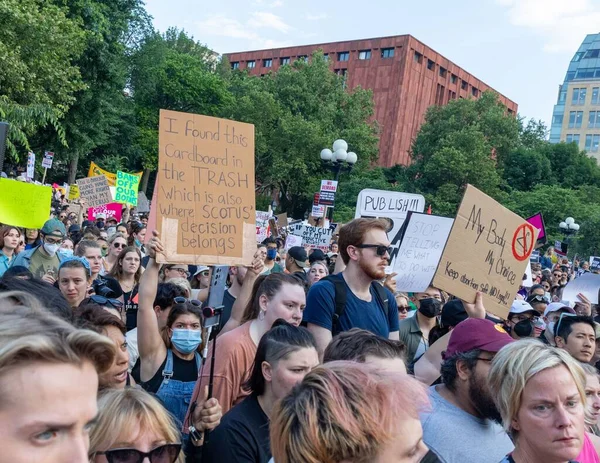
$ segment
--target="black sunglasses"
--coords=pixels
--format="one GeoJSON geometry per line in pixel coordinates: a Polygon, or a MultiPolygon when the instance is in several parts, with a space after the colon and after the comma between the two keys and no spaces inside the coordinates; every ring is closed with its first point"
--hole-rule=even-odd
{"type": "Polygon", "coordinates": [[[398,305],[398,311],[403,313],[408,312],[409,312],[410,308],[409,306],[402,306],[398,305]]]}
{"type": "Polygon", "coordinates": [[[371,244],[361,244],[361,245],[354,246],[360,249],[362,249],[372,248],[376,249],[376,255],[380,257],[382,257],[386,255],[386,253],[390,254],[392,249],[390,246],[371,244]]]}
{"type": "Polygon", "coordinates": [[[545,296],[539,295],[531,295],[527,300],[528,303],[535,302],[543,302],[547,303],[548,302],[545,296]]]}
{"type": "Polygon", "coordinates": [[[118,299],[108,298],[104,296],[98,295],[93,295],[89,297],[91,301],[100,305],[110,305],[115,308],[117,309],[121,309],[123,307],[123,303],[119,300],[118,299]]]}
{"type": "Polygon", "coordinates": [[[155,448],[149,452],[142,452],[136,449],[129,448],[108,450],[103,452],[96,452],[97,455],[104,455],[109,463],[142,463],[146,457],[152,463],[174,463],[177,459],[181,450],[181,444],[166,444],[155,448]]]}
{"type": "Polygon", "coordinates": [[[126,246],[126,244],[124,243],[113,243],[113,247],[116,248],[125,248],[126,246]]]}
{"type": "Polygon", "coordinates": [[[180,296],[174,298],[174,302],[177,304],[184,304],[188,302],[194,306],[196,307],[200,307],[202,306],[202,302],[198,300],[193,299],[189,299],[189,300],[184,297],[180,296]]]}

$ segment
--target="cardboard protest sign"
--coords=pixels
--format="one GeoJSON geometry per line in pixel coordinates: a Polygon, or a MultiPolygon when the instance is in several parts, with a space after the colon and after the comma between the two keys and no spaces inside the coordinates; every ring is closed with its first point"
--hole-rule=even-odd
{"type": "Polygon", "coordinates": [[[364,189],[358,195],[355,217],[386,218],[390,223],[390,230],[387,235],[392,247],[392,251],[390,257],[390,266],[385,270],[390,274],[395,264],[397,258],[400,242],[402,226],[409,211],[423,213],[425,209],[425,199],[422,195],[400,192],[382,190],[364,189]]]}
{"type": "Polygon", "coordinates": [[[165,253],[158,256],[160,263],[179,263],[215,265],[250,265],[256,249],[254,154],[254,125],[206,116],[161,110],[159,128],[159,152],[157,210],[157,228],[165,240],[165,253]]]}
{"type": "Polygon", "coordinates": [[[582,301],[576,296],[581,293],[593,304],[598,304],[598,294],[600,287],[600,275],[587,272],[569,282],[564,289],[562,295],[562,301],[567,301],[571,303],[574,303],[582,301]]]}
{"type": "Polygon", "coordinates": [[[256,236],[256,243],[262,243],[269,235],[269,219],[270,215],[269,212],[261,211],[255,211],[256,236]]]}
{"type": "Polygon", "coordinates": [[[81,198],[84,199],[89,207],[96,207],[113,202],[108,183],[104,176],[98,176],[94,177],[91,177],[79,179],[76,182],[79,188],[81,198]]]}
{"type": "Polygon", "coordinates": [[[136,208],[137,213],[146,213],[150,212],[150,205],[149,201],[144,192],[138,192],[138,200],[136,208]]]}
{"type": "Polygon", "coordinates": [[[589,264],[590,270],[591,271],[596,271],[600,270],[600,257],[596,256],[590,256],[589,264]]]}
{"type": "Polygon", "coordinates": [[[98,207],[88,208],[88,220],[95,221],[99,214],[103,214],[106,220],[110,218],[115,218],[120,223],[122,216],[122,207],[123,207],[121,203],[111,203],[104,205],[98,207]]]}
{"type": "Polygon", "coordinates": [[[74,185],[70,185],[69,190],[68,200],[71,201],[80,197],[79,188],[77,184],[72,184],[74,185]]]}
{"type": "Polygon", "coordinates": [[[533,226],[471,185],[468,184],[432,284],[467,302],[474,302],[477,290],[482,292],[484,304],[487,310],[501,317],[506,318],[519,287],[531,254],[535,246],[538,230],[533,226]]]}
{"type": "Polygon", "coordinates": [[[116,190],[114,198],[114,201],[120,203],[129,204],[133,206],[137,206],[138,196],[138,192],[140,177],[136,175],[129,174],[118,170],[117,174],[116,185],[115,184],[116,190]]]}
{"type": "Polygon", "coordinates": [[[288,218],[286,213],[284,213],[276,215],[276,218],[277,224],[279,228],[286,227],[288,226],[288,218]]]}
{"type": "Polygon", "coordinates": [[[287,236],[285,244],[285,250],[289,250],[292,247],[298,246],[302,246],[302,238],[303,237],[291,234],[287,236]]]}
{"type": "Polygon", "coordinates": [[[393,271],[398,274],[396,278],[398,290],[408,292],[423,292],[430,285],[437,268],[454,220],[450,218],[417,213],[409,213],[406,225],[393,271]]]}
{"type": "Polygon", "coordinates": [[[530,223],[539,230],[537,241],[537,245],[541,245],[545,244],[547,240],[546,235],[545,226],[542,214],[539,213],[526,219],[526,221],[530,223]]]}
{"type": "Polygon", "coordinates": [[[299,223],[298,224],[290,225],[289,229],[291,234],[302,237],[302,245],[305,245],[311,248],[316,248],[327,252],[329,249],[331,238],[333,234],[333,230],[326,228],[316,227],[299,223]]]}
{"type": "Polygon", "coordinates": [[[52,193],[52,188],[13,180],[1,178],[0,181],[0,223],[19,227],[35,229],[40,229],[49,218],[52,193]]]}

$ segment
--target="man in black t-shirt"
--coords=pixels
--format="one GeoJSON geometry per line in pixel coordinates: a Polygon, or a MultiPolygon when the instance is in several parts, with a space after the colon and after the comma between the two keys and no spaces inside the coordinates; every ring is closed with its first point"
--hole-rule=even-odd
{"type": "Polygon", "coordinates": [[[294,246],[289,249],[285,264],[286,270],[293,276],[299,279],[306,285],[308,285],[307,275],[304,269],[307,267],[308,256],[306,251],[303,247],[299,246],[294,246]]]}

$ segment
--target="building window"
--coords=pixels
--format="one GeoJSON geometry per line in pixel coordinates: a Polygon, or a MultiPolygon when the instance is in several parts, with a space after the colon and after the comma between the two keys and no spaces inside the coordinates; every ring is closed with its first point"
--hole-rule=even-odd
{"type": "Polygon", "coordinates": [[[337,75],[346,76],[347,72],[347,69],[345,68],[341,68],[339,69],[335,69],[334,71],[337,75]]]}
{"type": "Polygon", "coordinates": [[[599,147],[600,143],[600,134],[587,134],[586,137],[585,150],[589,152],[598,152],[599,147]]]}
{"type": "Polygon", "coordinates": [[[299,55],[297,59],[299,61],[304,62],[308,62],[308,56],[306,55],[299,55]]]}
{"type": "Polygon", "coordinates": [[[272,67],[272,59],[264,59],[263,62],[263,67],[268,68],[272,67]]]}
{"type": "MultiPolygon", "coordinates": [[[[587,59],[594,58],[598,58],[600,55],[600,49],[591,49],[586,52],[584,58],[587,59]]],[[[577,53],[576,55],[576,56],[584,53],[577,53]]],[[[575,61],[580,61],[576,59],[575,61]]]]}
{"type": "Polygon", "coordinates": [[[589,114],[588,124],[588,128],[600,128],[600,111],[590,111],[589,114]]]}
{"type": "Polygon", "coordinates": [[[416,51],[414,53],[414,61],[420,64],[422,64],[422,60],[423,56],[422,54],[416,51]]]}
{"type": "Polygon", "coordinates": [[[361,50],[363,51],[359,51],[359,55],[358,56],[359,60],[369,60],[371,57],[371,50],[361,50]]]}
{"type": "Polygon", "coordinates": [[[439,73],[440,77],[445,78],[447,77],[447,70],[444,68],[440,66],[439,71],[439,73]]]}
{"type": "Polygon", "coordinates": [[[561,114],[557,114],[559,115],[554,115],[552,120],[552,124],[558,124],[562,125],[563,121],[563,115],[561,114]]]}
{"type": "Polygon", "coordinates": [[[515,113],[514,112],[513,110],[509,108],[508,111],[508,115],[512,115],[511,116],[515,113]]]}
{"type": "Polygon", "coordinates": [[[232,62],[231,64],[231,68],[234,70],[239,69],[239,62],[235,61],[237,62],[232,62]]]}
{"type": "Polygon", "coordinates": [[[284,57],[280,58],[280,64],[281,66],[285,65],[289,65],[290,63],[290,57],[284,57]]]}
{"type": "Polygon", "coordinates": [[[435,62],[429,59],[427,61],[427,69],[429,70],[433,70],[435,67],[435,62]]]}
{"type": "Polygon", "coordinates": [[[583,111],[571,111],[569,117],[569,128],[581,128],[583,116],[583,111]]]}
{"type": "Polygon", "coordinates": [[[383,48],[381,51],[381,57],[385,59],[394,57],[394,48],[383,48]]]}
{"type": "Polygon", "coordinates": [[[329,60],[329,56],[328,54],[324,54],[323,57],[324,61],[328,62],[329,60]]]}
{"type": "Polygon", "coordinates": [[[568,71],[566,75],[566,81],[570,81],[574,79],[575,77],[575,71],[568,71]]]}
{"type": "Polygon", "coordinates": [[[349,59],[349,52],[339,52],[338,55],[338,61],[348,61],[349,59]]]}
{"type": "Polygon", "coordinates": [[[567,90],[561,88],[559,95],[558,103],[564,103],[566,100],[567,94],[567,90]]]}
{"type": "Polygon", "coordinates": [[[585,53],[583,52],[577,52],[574,56],[573,60],[571,61],[575,62],[578,62],[584,57],[585,53]]]}
{"type": "Polygon", "coordinates": [[[566,139],[566,143],[575,143],[578,145],[579,145],[580,139],[580,134],[567,134],[566,139]]]}
{"type": "Polygon", "coordinates": [[[448,91],[448,99],[451,100],[455,100],[456,98],[456,92],[449,90],[448,91]]]}
{"type": "Polygon", "coordinates": [[[479,93],[478,89],[474,87],[472,87],[472,95],[475,97],[477,97],[479,93]]]}
{"type": "Polygon", "coordinates": [[[250,69],[254,69],[256,65],[255,61],[253,60],[247,62],[247,68],[250,69]]]}
{"type": "Polygon", "coordinates": [[[575,78],[576,79],[584,79],[593,78],[595,75],[596,68],[580,68],[576,71],[575,78]]]}
{"type": "Polygon", "coordinates": [[[592,90],[592,98],[591,103],[592,105],[596,105],[600,104],[599,96],[599,92],[600,88],[598,87],[594,87],[592,90]]]}
{"type": "Polygon", "coordinates": [[[461,89],[463,90],[467,90],[468,88],[468,82],[464,80],[462,80],[461,83],[461,89]]]}
{"type": "Polygon", "coordinates": [[[586,96],[587,92],[587,88],[575,88],[573,89],[572,100],[572,105],[584,105],[585,103],[586,96]]]}

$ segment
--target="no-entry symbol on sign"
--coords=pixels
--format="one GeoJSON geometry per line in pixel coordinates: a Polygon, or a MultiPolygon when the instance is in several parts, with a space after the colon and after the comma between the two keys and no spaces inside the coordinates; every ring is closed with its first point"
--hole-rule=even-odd
{"type": "Polygon", "coordinates": [[[535,235],[533,226],[528,223],[526,223],[519,226],[513,235],[512,244],[512,252],[514,257],[519,261],[523,261],[529,258],[533,250],[535,243],[535,235]]]}

